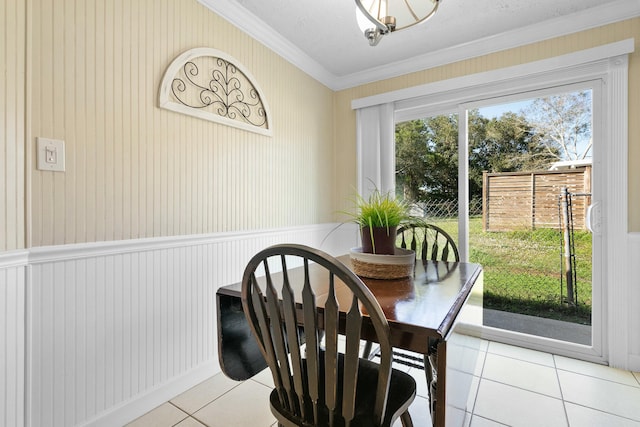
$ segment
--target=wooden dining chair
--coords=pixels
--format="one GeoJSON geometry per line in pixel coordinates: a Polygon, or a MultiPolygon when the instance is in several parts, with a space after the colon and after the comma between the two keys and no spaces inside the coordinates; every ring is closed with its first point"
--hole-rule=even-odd
{"type": "MultiPolygon", "coordinates": [[[[416,259],[424,261],[436,261],[459,262],[460,258],[457,246],[452,237],[440,227],[429,223],[422,222],[405,226],[397,230],[401,248],[414,250],[416,254],[416,259]]],[[[437,382],[437,360],[436,343],[434,342],[427,355],[419,355],[408,352],[394,351],[394,362],[425,370],[425,375],[431,398],[431,412],[433,417],[437,382]]],[[[371,347],[368,342],[364,354],[370,358],[371,347]]]]}
{"type": "MultiPolygon", "coordinates": [[[[429,223],[420,222],[398,228],[397,234],[400,248],[414,250],[416,254],[416,260],[429,261],[459,262],[460,258],[457,246],[452,237],[440,227],[429,223]]],[[[426,380],[431,398],[431,412],[433,418],[437,383],[437,355],[436,348],[437,342],[433,342],[427,355],[419,355],[411,352],[395,350],[393,354],[393,362],[425,371],[426,380]]],[[[366,341],[362,355],[366,358],[373,360],[379,356],[379,349],[370,341],[366,341]]],[[[442,266],[444,270],[448,272],[448,263],[442,266]]],[[[437,265],[435,270],[438,275],[440,270],[437,265]]]]}
{"type": "Polygon", "coordinates": [[[427,223],[420,223],[401,227],[397,232],[400,239],[400,247],[404,249],[410,249],[416,251],[416,259],[438,261],[452,261],[459,262],[460,258],[457,246],[455,242],[451,236],[441,228],[435,225],[427,223]]]}
{"type": "MultiPolygon", "coordinates": [[[[406,225],[398,229],[397,234],[399,241],[399,247],[415,251],[417,260],[428,261],[448,261],[459,262],[460,258],[456,243],[450,235],[441,228],[435,225],[424,222],[417,222],[410,225],[406,225]]],[[[404,353],[395,351],[394,362],[415,368],[424,369],[424,363],[421,356],[404,353]]],[[[367,341],[363,351],[363,357],[371,359],[377,355],[377,349],[374,349],[372,341],[367,341]]],[[[437,268],[435,272],[440,272],[437,268]]]]}
{"type": "Polygon", "coordinates": [[[280,426],[391,426],[399,416],[404,427],[413,426],[408,409],[416,394],[415,380],[405,372],[392,369],[392,351],[389,339],[389,326],[382,310],[372,293],[360,279],[340,261],[321,251],[304,246],[291,244],[272,246],[256,254],[246,266],[242,282],[242,304],[253,334],[270,369],[275,387],[270,396],[271,409],[280,426]],[[359,357],[360,336],[363,330],[374,334],[381,347],[379,364],[359,357]],[[344,348],[339,352],[339,334],[344,336],[344,348]]]}

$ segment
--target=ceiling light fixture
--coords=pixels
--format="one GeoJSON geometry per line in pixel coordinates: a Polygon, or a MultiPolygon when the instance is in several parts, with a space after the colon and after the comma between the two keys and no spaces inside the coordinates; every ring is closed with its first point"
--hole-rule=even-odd
{"type": "Polygon", "coordinates": [[[385,34],[410,27],[423,22],[435,14],[437,10],[440,0],[355,0],[356,4],[356,17],[360,28],[369,42],[370,46],[375,46],[385,34]]]}

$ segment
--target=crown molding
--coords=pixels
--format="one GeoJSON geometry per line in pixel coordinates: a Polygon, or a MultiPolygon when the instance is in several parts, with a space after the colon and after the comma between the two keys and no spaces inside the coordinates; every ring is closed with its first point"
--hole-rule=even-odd
{"type": "Polygon", "coordinates": [[[343,76],[337,76],[331,73],[311,57],[273,30],[257,17],[232,0],[197,0],[202,4],[285,59],[292,64],[333,90],[342,90],[361,85],[480,56],[578,32],[640,16],[640,0],[621,0],[576,13],[572,15],[553,19],[518,29],[487,37],[463,44],[417,56],[410,59],[343,76]]]}

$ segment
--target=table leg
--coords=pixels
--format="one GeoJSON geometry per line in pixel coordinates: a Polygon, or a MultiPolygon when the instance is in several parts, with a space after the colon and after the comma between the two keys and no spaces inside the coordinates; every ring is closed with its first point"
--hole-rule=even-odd
{"type": "Polygon", "coordinates": [[[435,425],[435,411],[436,399],[437,377],[437,372],[435,367],[437,367],[437,354],[430,355],[424,355],[424,361],[426,381],[428,387],[429,399],[429,409],[433,424],[435,425]]]}
{"type": "Polygon", "coordinates": [[[426,379],[429,391],[429,407],[433,425],[438,426],[445,426],[445,411],[446,407],[445,396],[446,356],[446,342],[443,340],[435,340],[430,340],[429,351],[424,357],[424,362],[426,379]]]}
{"type": "Polygon", "coordinates": [[[436,425],[435,421],[436,411],[435,412],[437,397],[437,363],[438,359],[437,350],[437,340],[433,339],[429,339],[428,353],[424,355],[424,367],[429,396],[429,410],[433,425],[436,425]]]}
{"type": "Polygon", "coordinates": [[[217,294],[217,303],[218,353],[221,370],[229,377],[238,381],[246,380],[266,368],[267,364],[261,353],[257,342],[251,332],[249,324],[243,311],[240,298],[217,294]]]}
{"type": "Polygon", "coordinates": [[[437,345],[435,366],[437,366],[437,386],[435,392],[436,398],[436,402],[434,410],[435,414],[435,421],[434,425],[440,427],[445,427],[446,420],[445,419],[445,414],[447,406],[446,391],[447,383],[446,385],[447,357],[447,342],[444,340],[440,340],[437,345]]]}

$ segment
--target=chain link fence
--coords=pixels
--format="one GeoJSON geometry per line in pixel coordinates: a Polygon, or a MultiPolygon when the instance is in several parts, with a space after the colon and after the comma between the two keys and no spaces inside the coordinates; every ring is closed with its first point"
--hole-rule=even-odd
{"type": "MultiPolygon", "coordinates": [[[[574,282],[579,283],[580,291],[575,293],[577,302],[571,305],[566,304],[563,297],[562,252],[561,232],[557,227],[532,229],[528,227],[516,230],[504,231],[484,231],[482,225],[482,199],[475,199],[469,202],[469,261],[483,265],[484,276],[484,307],[490,309],[539,317],[544,317],[587,325],[591,324],[591,237],[589,232],[582,230],[575,230],[575,252],[579,259],[575,268],[576,278],[574,282]]],[[[458,242],[458,200],[439,201],[414,203],[411,213],[441,227],[458,242]]]]}
{"type": "MultiPolygon", "coordinates": [[[[425,218],[442,219],[458,218],[458,200],[445,200],[443,201],[419,202],[412,204],[412,215],[425,218]]],[[[482,216],[482,200],[478,199],[472,199],[469,204],[469,216],[482,216]]]]}

